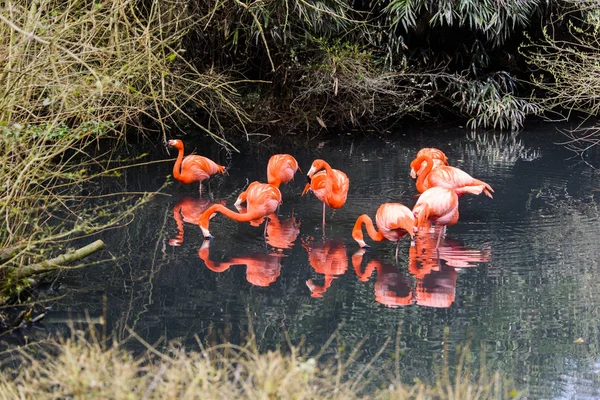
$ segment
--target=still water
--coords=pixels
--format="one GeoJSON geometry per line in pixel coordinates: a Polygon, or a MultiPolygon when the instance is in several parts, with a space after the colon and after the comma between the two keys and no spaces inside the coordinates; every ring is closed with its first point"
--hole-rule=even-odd
{"type": "MultiPolygon", "coordinates": [[[[268,142],[244,148],[242,154],[232,154],[186,140],[186,155],[194,150],[228,167],[230,176],[212,178],[199,199],[197,185],[182,185],[172,180],[172,162],[137,168],[104,183],[113,191],[154,191],[168,181],[173,182],[140,211],[126,227],[100,235],[115,260],[61,275],[63,299],[57,302],[44,324],[59,327],[65,317],[88,314],[93,318],[102,315],[103,297],[107,296],[108,326],[117,336],[126,337],[128,326],[148,342],[177,339],[193,348],[196,335],[207,343],[243,340],[251,325],[263,350],[284,345],[286,333],[294,344],[304,340],[309,349],[319,350],[336,330],[347,349],[363,341],[361,361],[368,361],[392,337],[379,362],[386,362],[393,356],[396,337],[400,335],[402,379],[410,382],[417,378],[430,382],[442,356],[452,358],[456,347],[470,342],[477,363],[484,357],[489,369],[503,371],[533,398],[592,398],[600,396],[600,239],[598,203],[598,152],[581,159],[554,143],[562,138],[550,124],[514,135],[489,134],[470,138],[463,130],[380,134],[355,132],[328,139],[298,137],[288,143],[268,142]],[[395,245],[388,242],[375,243],[363,252],[350,236],[355,220],[363,212],[373,217],[381,202],[400,202],[412,208],[417,193],[409,172],[409,164],[420,147],[438,147],[446,153],[451,164],[492,185],[495,198],[467,195],[460,199],[460,222],[449,228],[437,258],[432,242],[425,240],[412,247],[408,240],[402,242],[397,263],[394,257],[395,245]],[[307,179],[299,172],[292,183],[282,186],[283,204],[268,226],[266,242],[263,228],[235,222],[218,215],[209,224],[215,239],[205,242],[195,221],[206,206],[217,201],[232,207],[238,194],[253,180],[265,181],[268,156],[283,152],[293,154],[305,174],[314,158],[322,158],[347,174],[351,181],[347,204],[339,210],[328,210],[324,233],[321,224],[322,203],[311,194],[300,196],[307,179]],[[444,344],[446,326],[450,331],[444,344]]],[[[152,159],[173,158],[163,149],[153,149],[152,159]]]]}

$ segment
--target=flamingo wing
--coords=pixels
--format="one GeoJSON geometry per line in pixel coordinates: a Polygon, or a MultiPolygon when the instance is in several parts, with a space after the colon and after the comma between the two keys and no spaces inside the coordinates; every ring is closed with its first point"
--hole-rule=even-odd
{"type": "Polygon", "coordinates": [[[340,208],[346,203],[350,180],[345,173],[336,169],[332,169],[332,174],[329,174],[328,177],[330,179],[331,185],[328,189],[326,195],[326,202],[329,207],[335,209],[340,208]]]}
{"type": "Polygon", "coordinates": [[[412,236],[415,224],[414,213],[407,207],[398,203],[384,203],[379,208],[376,215],[376,224],[380,232],[390,241],[396,241],[408,233],[412,236]]]}
{"type": "Polygon", "coordinates": [[[223,172],[225,168],[217,164],[213,161],[205,157],[197,155],[189,155],[183,159],[181,170],[181,174],[188,179],[202,181],[219,172],[223,172]]]}

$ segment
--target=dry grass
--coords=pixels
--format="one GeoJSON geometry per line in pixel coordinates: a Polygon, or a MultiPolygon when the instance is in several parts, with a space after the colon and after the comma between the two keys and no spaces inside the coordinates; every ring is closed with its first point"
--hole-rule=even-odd
{"type": "Polygon", "coordinates": [[[116,194],[92,210],[89,204],[90,198],[101,194],[86,184],[96,177],[119,173],[111,153],[98,154],[98,144],[103,138],[119,139],[129,127],[151,127],[163,132],[182,123],[202,130],[227,147],[220,121],[223,114],[243,124],[245,117],[236,104],[237,95],[226,76],[215,71],[201,72],[185,60],[182,39],[197,23],[188,11],[187,2],[182,0],[140,2],[132,0],[101,2],[70,0],[12,0],[1,3],[0,12],[0,175],[3,179],[0,183],[0,290],[11,293],[15,285],[5,273],[46,257],[61,242],[127,222],[132,218],[132,208],[142,203],[125,194],[116,194]],[[209,116],[204,124],[196,121],[190,113],[201,109],[209,116]]]}
{"type": "Polygon", "coordinates": [[[135,357],[116,342],[106,349],[94,340],[87,340],[80,331],[69,339],[51,343],[45,350],[20,350],[11,361],[18,366],[11,371],[5,370],[0,377],[0,399],[45,399],[69,398],[152,399],[176,398],[183,399],[358,399],[368,398],[387,399],[500,399],[515,398],[521,396],[497,374],[490,375],[481,370],[479,381],[475,381],[467,366],[469,359],[468,351],[464,351],[457,368],[459,372],[451,379],[446,365],[434,387],[421,383],[406,385],[391,378],[383,389],[366,386],[375,374],[385,376],[386,371],[352,368],[352,358],[344,360],[338,355],[336,364],[309,357],[292,345],[286,355],[279,350],[260,354],[251,340],[245,347],[228,344],[205,348],[200,345],[200,351],[187,351],[180,346],[173,345],[163,353],[149,346],[146,354],[135,357]],[[349,369],[357,369],[361,371],[359,376],[349,376],[349,369]]]}

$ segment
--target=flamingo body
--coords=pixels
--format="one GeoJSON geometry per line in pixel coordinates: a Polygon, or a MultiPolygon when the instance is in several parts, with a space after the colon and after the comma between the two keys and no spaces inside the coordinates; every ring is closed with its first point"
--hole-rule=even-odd
{"type": "Polygon", "coordinates": [[[377,232],[370,217],[366,213],[358,217],[352,232],[352,237],[358,243],[360,247],[368,247],[363,238],[362,225],[366,226],[369,237],[375,241],[387,240],[396,242],[403,238],[407,233],[414,237],[415,220],[413,212],[407,207],[398,203],[384,203],[378,209],[376,215],[376,224],[379,231],[377,232]]]}
{"type": "Polygon", "coordinates": [[[282,201],[281,193],[276,186],[255,181],[251,183],[246,191],[247,212],[242,214],[233,211],[220,204],[214,205],[210,207],[203,213],[199,219],[199,224],[205,238],[212,237],[208,229],[210,216],[215,213],[220,213],[229,218],[239,222],[255,222],[258,220],[262,221],[265,217],[275,212],[277,208],[282,201]]]}
{"type": "Polygon", "coordinates": [[[276,154],[270,157],[267,167],[267,177],[268,183],[272,184],[278,187],[282,184],[286,184],[293,179],[295,174],[299,167],[298,163],[294,157],[288,154],[276,154]]]}
{"type": "Polygon", "coordinates": [[[202,182],[211,176],[218,173],[226,173],[225,167],[217,164],[209,158],[197,155],[189,155],[184,158],[184,146],[182,140],[168,140],[167,145],[171,147],[175,147],[178,151],[178,155],[173,170],[173,175],[176,180],[184,184],[190,184],[196,181],[200,182],[200,193],[202,189],[202,182]]]}
{"type": "Polygon", "coordinates": [[[414,179],[424,171],[427,165],[427,161],[417,162],[418,158],[427,155],[432,158],[433,168],[440,166],[449,165],[448,160],[444,152],[436,148],[422,148],[417,154],[415,158],[410,165],[411,169],[410,174],[413,179],[414,179]]]}
{"type": "Polygon", "coordinates": [[[447,166],[440,166],[434,169],[432,158],[426,155],[416,159],[417,164],[423,161],[428,162],[422,173],[418,176],[416,184],[418,191],[422,193],[432,187],[442,187],[454,190],[460,196],[469,193],[477,195],[484,193],[487,197],[493,198],[491,192],[494,192],[490,185],[485,182],[474,178],[467,173],[458,168],[447,166]]]}
{"type": "Polygon", "coordinates": [[[458,196],[453,189],[441,187],[432,187],[421,194],[412,210],[416,220],[416,224],[419,230],[429,222],[433,222],[443,226],[453,225],[457,222],[459,217],[458,204],[458,196]]]}

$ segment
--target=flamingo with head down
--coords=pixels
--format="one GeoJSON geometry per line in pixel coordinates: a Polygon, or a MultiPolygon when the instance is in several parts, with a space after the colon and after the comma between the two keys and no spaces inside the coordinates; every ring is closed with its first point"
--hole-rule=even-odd
{"type": "MultiPolygon", "coordinates": [[[[212,238],[209,229],[209,220],[214,213],[220,213],[229,218],[239,222],[249,222],[255,225],[261,223],[268,216],[274,213],[279,205],[282,201],[281,193],[276,186],[255,181],[250,184],[247,190],[247,213],[237,213],[220,204],[213,205],[206,210],[199,218],[199,224],[205,238],[212,238]]],[[[266,225],[265,227],[265,235],[266,233],[266,225]]]]}
{"type": "Polygon", "coordinates": [[[360,215],[357,220],[353,229],[352,234],[353,239],[363,248],[369,247],[364,241],[363,236],[362,227],[363,223],[371,240],[378,241],[388,240],[396,243],[396,257],[397,259],[400,240],[408,234],[413,238],[415,229],[416,231],[414,213],[407,207],[398,203],[384,203],[378,209],[376,215],[376,224],[379,231],[375,229],[372,219],[366,214],[360,215]]]}
{"type": "MultiPolygon", "coordinates": [[[[296,172],[299,168],[298,163],[294,157],[288,154],[276,154],[270,157],[267,167],[267,182],[279,188],[281,184],[286,184],[293,179],[296,172]]],[[[236,207],[240,206],[242,203],[246,202],[247,190],[239,194],[235,204],[236,207]]]]}

